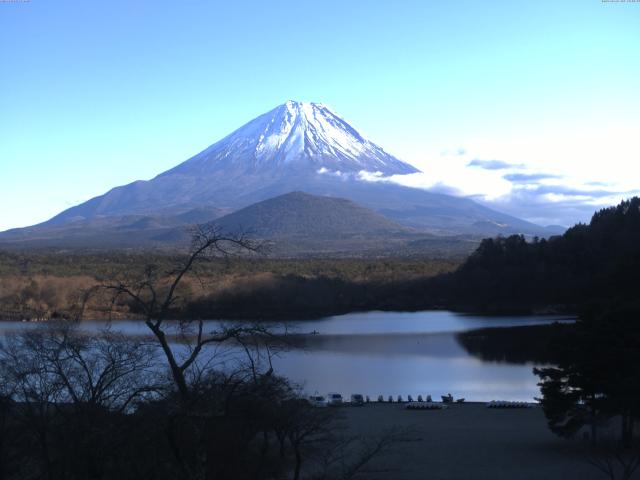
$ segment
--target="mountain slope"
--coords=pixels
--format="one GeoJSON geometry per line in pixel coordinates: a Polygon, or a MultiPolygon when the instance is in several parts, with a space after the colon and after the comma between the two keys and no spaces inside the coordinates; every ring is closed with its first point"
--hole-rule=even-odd
{"type": "Polygon", "coordinates": [[[98,216],[91,218],[79,218],[63,223],[49,223],[30,227],[14,229],[0,233],[0,247],[19,248],[104,248],[173,247],[178,243],[188,241],[187,226],[201,223],[208,223],[227,212],[218,209],[203,208],[191,210],[177,215],[142,215],[98,216]]]}
{"type": "Polygon", "coordinates": [[[51,237],[54,227],[59,238],[63,239],[66,231],[88,230],[84,234],[97,227],[127,224],[132,217],[150,217],[148,229],[177,227],[211,219],[192,213],[216,211],[222,213],[232,212],[258,202],[294,191],[304,191],[318,196],[345,198],[371,209],[405,226],[441,235],[471,234],[480,236],[517,233],[545,236],[549,233],[542,227],[495,211],[467,199],[406,187],[387,181],[390,176],[418,172],[414,167],[397,159],[366,138],[323,104],[290,101],[258,117],[188,160],[148,181],[138,181],[119,187],[63,212],[42,224],[15,232],[0,234],[0,240],[20,236],[26,239],[45,234],[51,237]],[[361,172],[375,173],[377,180],[373,182],[364,180],[361,172]]]}
{"type": "Polygon", "coordinates": [[[48,222],[55,223],[101,215],[149,214],[162,209],[173,214],[205,204],[226,208],[236,209],[273,196],[296,190],[306,190],[307,185],[328,177],[333,181],[339,178],[356,177],[359,171],[379,172],[385,176],[418,172],[414,167],[397,159],[366,139],[323,104],[288,101],[284,104],[258,117],[188,160],[148,181],[138,181],[111,190],[105,194],[63,212],[48,222]]]}
{"type": "Polygon", "coordinates": [[[273,238],[295,236],[299,237],[328,238],[338,239],[354,235],[380,236],[407,233],[407,229],[377,213],[346,199],[316,196],[301,192],[292,192],[251,205],[214,221],[225,232],[247,232],[261,238],[273,238]]]}
{"type": "Polygon", "coordinates": [[[340,256],[379,256],[430,255],[444,257],[466,255],[477,245],[478,239],[463,237],[446,237],[436,236],[406,228],[374,211],[343,198],[312,195],[302,192],[292,192],[287,194],[259,202],[217,219],[213,223],[226,233],[244,233],[253,238],[266,242],[266,253],[280,257],[340,256]]]}
{"type": "Polygon", "coordinates": [[[430,255],[441,257],[461,256],[469,253],[478,243],[478,238],[435,236],[407,228],[371,210],[346,199],[311,195],[303,192],[293,192],[254,204],[220,218],[220,211],[202,209],[175,216],[104,216],[62,224],[33,227],[5,232],[0,240],[0,247],[12,249],[37,248],[88,248],[109,249],[114,248],[171,250],[188,246],[190,241],[189,223],[213,223],[225,234],[243,233],[265,244],[264,254],[279,257],[329,257],[430,255]]]}

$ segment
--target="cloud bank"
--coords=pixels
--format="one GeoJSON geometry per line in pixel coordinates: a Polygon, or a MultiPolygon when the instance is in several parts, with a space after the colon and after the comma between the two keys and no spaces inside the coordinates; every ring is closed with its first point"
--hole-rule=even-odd
{"type": "Polygon", "coordinates": [[[621,199],[640,194],[640,187],[624,185],[618,182],[609,182],[560,171],[555,171],[547,165],[543,169],[515,160],[490,159],[461,148],[443,151],[417,166],[423,172],[407,175],[398,175],[383,179],[376,177],[374,181],[388,181],[435,192],[468,197],[489,207],[541,225],[557,225],[568,227],[579,222],[588,222],[595,210],[618,203],[621,199]]]}

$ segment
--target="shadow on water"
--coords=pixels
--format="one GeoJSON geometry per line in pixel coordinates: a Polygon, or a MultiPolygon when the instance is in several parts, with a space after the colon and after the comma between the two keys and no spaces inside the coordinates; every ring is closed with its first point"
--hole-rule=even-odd
{"type": "Polygon", "coordinates": [[[465,355],[454,335],[449,332],[441,332],[439,333],[425,333],[405,334],[401,333],[375,334],[327,335],[297,335],[290,338],[290,343],[296,348],[310,352],[331,352],[339,354],[361,355],[366,356],[375,355],[405,357],[421,356],[426,357],[455,358],[465,355]]]}
{"type": "Polygon", "coordinates": [[[551,348],[565,341],[573,327],[572,323],[561,323],[557,322],[549,325],[536,325],[500,328],[485,328],[456,333],[456,340],[469,354],[486,362],[502,362],[512,364],[552,364],[557,362],[557,349],[551,348]]]}

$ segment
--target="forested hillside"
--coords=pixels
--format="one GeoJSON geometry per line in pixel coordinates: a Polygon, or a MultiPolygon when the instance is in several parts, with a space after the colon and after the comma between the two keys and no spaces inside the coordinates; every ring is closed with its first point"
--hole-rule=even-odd
{"type": "Polygon", "coordinates": [[[576,311],[595,303],[613,305],[638,301],[638,286],[640,282],[640,198],[634,197],[616,206],[597,211],[588,225],[579,224],[571,228],[563,235],[529,242],[522,236],[501,237],[483,240],[480,246],[457,271],[426,283],[425,292],[429,303],[437,302],[478,311],[504,311],[552,309],[576,311]]]}

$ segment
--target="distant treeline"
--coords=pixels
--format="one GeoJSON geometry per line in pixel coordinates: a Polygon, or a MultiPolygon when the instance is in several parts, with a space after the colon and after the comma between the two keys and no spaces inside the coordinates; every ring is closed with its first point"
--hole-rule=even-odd
{"type": "MultiPolygon", "coordinates": [[[[255,255],[250,257],[216,258],[202,258],[194,268],[195,272],[206,277],[221,274],[243,276],[262,273],[270,273],[276,275],[325,276],[357,281],[375,279],[389,281],[432,275],[453,270],[463,261],[465,257],[449,258],[440,258],[433,256],[399,257],[329,258],[277,258],[255,255]]],[[[0,251],[0,278],[46,276],[59,277],[90,276],[99,280],[111,278],[122,274],[144,269],[146,265],[152,264],[163,270],[171,270],[183,257],[186,252],[134,251],[119,250],[85,251],[53,250],[47,251],[0,251]]]]}
{"type": "MultiPolygon", "coordinates": [[[[351,311],[402,305],[409,300],[389,295],[393,290],[400,292],[414,281],[452,271],[460,264],[459,260],[424,258],[287,259],[233,257],[229,258],[203,258],[194,266],[181,286],[180,301],[174,305],[173,316],[177,318],[195,317],[204,318],[308,318],[351,311]]],[[[138,313],[132,304],[112,304],[109,293],[95,287],[121,279],[134,279],[143,276],[146,268],[152,265],[160,272],[171,272],[184,257],[176,253],[132,252],[0,252],[0,320],[5,312],[24,312],[26,318],[33,312],[39,312],[37,317],[53,317],[76,318],[133,317],[138,313]]]]}

